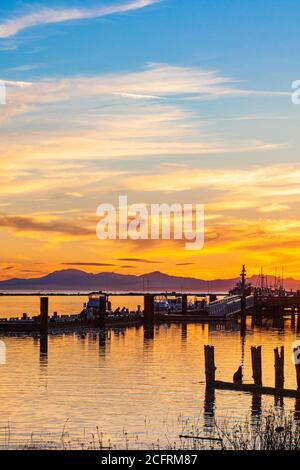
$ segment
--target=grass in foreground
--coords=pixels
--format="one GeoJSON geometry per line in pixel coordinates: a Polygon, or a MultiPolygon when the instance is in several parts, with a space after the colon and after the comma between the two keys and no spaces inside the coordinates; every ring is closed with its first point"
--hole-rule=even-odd
{"type": "Polygon", "coordinates": [[[241,423],[223,420],[214,424],[212,432],[205,434],[200,426],[190,425],[189,420],[181,421],[182,427],[182,433],[178,436],[167,439],[167,444],[161,445],[159,441],[153,442],[146,446],[141,443],[138,436],[129,435],[124,431],[117,444],[112,442],[103,435],[97,426],[95,434],[84,435],[83,439],[72,440],[64,428],[61,436],[55,438],[50,435],[32,435],[28,442],[21,442],[17,443],[11,440],[9,432],[1,449],[20,450],[71,450],[78,449],[95,451],[108,450],[135,450],[139,449],[154,450],[244,450],[300,450],[300,423],[293,413],[285,413],[272,410],[262,414],[258,420],[246,419],[241,423]]]}

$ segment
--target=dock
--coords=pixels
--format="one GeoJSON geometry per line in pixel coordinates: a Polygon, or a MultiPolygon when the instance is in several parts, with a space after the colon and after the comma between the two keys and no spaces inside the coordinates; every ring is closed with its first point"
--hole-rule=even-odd
{"type": "MultiPolygon", "coordinates": [[[[233,290],[226,294],[222,292],[187,292],[165,291],[129,291],[117,292],[107,291],[89,292],[89,298],[88,307],[77,315],[54,315],[50,317],[48,311],[48,297],[54,295],[82,295],[82,293],[50,293],[46,295],[38,293],[26,294],[19,293],[14,295],[29,295],[40,296],[40,314],[30,318],[25,314],[20,318],[0,319],[0,331],[45,331],[49,328],[71,328],[90,327],[103,328],[118,325],[123,326],[136,324],[153,325],[157,323],[206,323],[220,321],[226,321],[232,318],[239,320],[241,329],[241,335],[245,334],[247,316],[251,316],[254,324],[259,323],[263,317],[271,317],[275,321],[282,322],[283,318],[288,315],[294,320],[297,312],[297,323],[300,329],[300,291],[295,292],[291,291],[287,292],[280,285],[280,289],[272,290],[263,286],[254,288],[246,282],[246,267],[242,266],[241,279],[233,290]],[[144,307],[139,306],[138,312],[112,312],[110,299],[115,296],[138,297],[144,297],[144,307]],[[175,309],[170,299],[175,299],[175,309]],[[193,303],[189,302],[190,297],[194,299],[193,303]]],[[[0,295],[11,295],[8,293],[0,295]]]]}
{"type": "MultiPolygon", "coordinates": [[[[97,311],[95,320],[89,320],[81,313],[73,315],[59,315],[55,313],[50,317],[48,313],[48,297],[40,297],[40,315],[29,317],[26,313],[20,318],[0,318],[0,331],[39,331],[45,328],[46,323],[49,328],[80,327],[101,327],[118,325],[123,326],[135,324],[176,323],[205,323],[228,320],[233,318],[240,319],[242,324],[248,315],[255,319],[264,316],[279,320],[288,315],[294,318],[297,311],[299,320],[300,296],[273,297],[265,298],[252,294],[248,295],[222,295],[222,299],[216,299],[217,294],[210,294],[209,302],[195,308],[188,307],[188,300],[189,294],[185,294],[173,292],[161,294],[153,293],[130,293],[131,296],[144,297],[144,308],[137,312],[131,313],[124,317],[114,315],[110,310],[110,297],[120,295],[120,293],[109,293],[100,292],[91,294],[97,297],[97,311]],[[155,304],[155,299],[162,295],[167,299],[171,296],[181,299],[181,309],[174,311],[160,311],[155,304]]],[[[126,296],[127,292],[121,295],[126,296]]]]}

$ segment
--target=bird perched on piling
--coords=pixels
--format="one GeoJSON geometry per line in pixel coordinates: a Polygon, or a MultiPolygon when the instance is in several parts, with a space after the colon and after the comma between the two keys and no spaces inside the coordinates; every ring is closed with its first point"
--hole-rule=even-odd
{"type": "Polygon", "coordinates": [[[241,384],[242,383],[243,375],[242,371],[242,367],[241,365],[235,373],[233,377],[233,382],[237,384],[241,384]]]}

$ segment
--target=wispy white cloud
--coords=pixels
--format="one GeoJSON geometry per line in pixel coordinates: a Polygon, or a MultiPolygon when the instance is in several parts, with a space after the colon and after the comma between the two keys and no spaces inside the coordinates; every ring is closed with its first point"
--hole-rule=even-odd
{"type": "MultiPolygon", "coordinates": [[[[9,90],[7,106],[3,108],[0,118],[1,126],[7,131],[0,141],[0,150],[3,155],[22,155],[21,159],[40,160],[41,153],[45,159],[79,160],[83,158],[96,161],[102,159],[143,159],[147,156],[207,156],[213,154],[230,154],[268,151],[277,151],[285,147],[283,142],[258,138],[252,134],[247,139],[243,137],[226,138],[220,130],[219,126],[211,132],[198,107],[189,108],[189,101],[185,101],[180,98],[210,97],[218,100],[221,90],[230,89],[235,80],[215,71],[189,67],[174,66],[166,64],[152,64],[139,71],[67,78],[63,79],[46,79],[33,83],[31,87],[25,89],[17,88],[9,90]]],[[[234,91],[233,98],[237,96],[234,91]]]]}
{"type": "Polygon", "coordinates": [[[276,91],[272,92],[254,91],[250,89],[239,89],[233,85],[237,81],[216,71],[192,67],[174,66],[173,64],[149,64],[144,68],[137,71],[89,76],[74,77],[63,79],[46,79],[34,83],[30,93],[26,89],[26,94],[13,96],[11,101],[16,104],[20,103],[35,104],[56,103],[107,96],[111,96],[136,100],[167,100],[173,103],[184,100],[196,103],[198,99],[203,100],[219,99],[225,96],[235,98],[243,96],[251,96],[257,94],[262,97],[273,93],[278,97],[283,96],[285,92],[276,91]]]}
{"type": "Polygon", "coordinates": [[[9,68],[8,70],[14,72],[27,72],[38,69],[47,67],[46,64],[25,64],[18,66],[9,68]]]}
{"type": "Polygon", "coordinates": [[[5,20],[4,22],[0,23],[0,38],[7,38],[15,35],[24,29],[36,26],[48,24],[58,23],[75,20],[96,18],[141,9],[161,1],[162,0],[132,0],[111,5],[89,8],[59,8],[55,9],[51,8],[41,8],[31,12],[28,14],[5,20]]]}
{"type": "Polygon", "coordinates": [[[210,121],[222,121],[226,122],[226,121],[230,122],[253,121],[274,120],[286,120],[290,119],[290,117],[286,115],[287,116],[281,115],[272,115],[258,114],[256,115],[242,115],[231,117],[224,117],[208,119],[210,121]]]}
{"type": "MultiPolygon", "coordinates": [[[[222,192],[228,192],[231,196],[230,202],[232,206],[236,201],[239,205],[242,201],[250,202],[264,200],[264,206],[276,210],[281,209],[283,203],[295,201],[299,201],[299,176],[300,168],[298,164],[279,164],[267,168],[264,166],[251,166],[243,169],[235,168],[193,168],[192,173],[190,167],[186,168],[170,168],[161,166],[159,174],[147,173],[139,176],[140,185],[144,191],[157,191],[162,188],[168,191],[180,191],[208,189],[217,193],[222,192]],[[290,190],[287,194],[285,191],[287,186],[290,190]],[[269,205],[269,198],[271,202],[269,205]]],[[[132,189],[136,188],[136,175],[131,175],[123,178],[124,189],[132,189]]]]}
{"type": "Polygon", "coordinates": [[[0,84],[3,84],[7,86],[7,87],[20,88],[27,88],[33,85],[32,84],[31,82],[16,81],[8,80],[1,80],[0,78],[0,84]]]}
{"type": "Polygon", "coordinates": [[[140,100],[138,99],[145,100],[154,100],[165,99],[163,98],[158,96],[150,95],[145,95],[129,93],[112,93],[116,96],[120,96],[126,98],[135,99],[140,100]]]}

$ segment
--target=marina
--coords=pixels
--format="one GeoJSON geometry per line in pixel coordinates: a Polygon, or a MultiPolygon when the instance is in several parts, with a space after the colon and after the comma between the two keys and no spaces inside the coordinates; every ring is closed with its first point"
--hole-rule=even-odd
{"type": "Polygon", "coordinates": [[[168,292],[93,292],[88,294],[88,301],[84,303],[82,310],[76,314],[65,314],[59,315],[56,311],[49,317],[49,296],[33,293],[32,296],[39,297],[40,301],[39,314],[30,317],[26,312],[20,317],[11,316],[8,318],[0,317],[0,331],[39,331],[44,334],[49,328],[82,327],[97,327],[101,328],[119,326],[127,326],[143,324],[149,325],[164,322],[206,322],[218,320],[225,320],[231,317],[239,318],[242,330],[247,316],[251,316],[253,321],[258,321],[263,317],[271,317],[275,322],[289,315],[295,321],[297,312],[297,323],[299,323],[300,293],[292,291],[285,291],[282,286],[275,290],[268,288],[253,286],[246,283],[246,269],[243,265],[240,280],[234,289],[226,293],[168,292]],[[124,298],[136,298],[144,304],[137,304],[136,309],[132,310],[126,307],[113,308],[112,301],[113,297],[124,298]]]}

